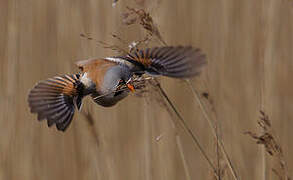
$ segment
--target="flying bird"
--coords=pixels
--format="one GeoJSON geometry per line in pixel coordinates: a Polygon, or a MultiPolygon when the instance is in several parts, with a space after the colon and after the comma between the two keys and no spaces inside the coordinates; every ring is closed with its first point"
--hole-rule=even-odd
{"type": "Polygon", "coordinates": [[[28,97],[29,106],[32,113],[37,113],[39,120],[47,119],[47,123],[49,127],[55,124],[58,130],[65,131],[71,123],[76,108],[80,111],[82,104],[82,99],[86,96],[91,96],[94,101],[98,104],[105,107],[110,107],[126,97],[129,93],[134,91],[135,87],[131,83],[131,78],[135,75],[141,76],[146,73],[152,76],[156,76],[160,75],[175,78],[189,78],[198,75],[203,67],[206,63],[206,57],[199,49],[195,49],[190,46],[182,47],[184,46],[169,46],[165,47],[157,47],[134,51],[126,55],[102,58],[96,58],[79,61],[76,64],[81,72],[71,75],[65,75],[57,76],[38,82],[30,91],[28,97]],[[127,89],[120,90],[123,85],[127,89]]]}

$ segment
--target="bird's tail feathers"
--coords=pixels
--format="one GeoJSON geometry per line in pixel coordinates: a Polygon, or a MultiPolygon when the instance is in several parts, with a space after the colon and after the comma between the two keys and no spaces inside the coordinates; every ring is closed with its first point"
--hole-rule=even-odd
{"type": "Polygon", "coordinates": [[[40,82],[35,85],[33,89],[29,92],[28,99],[29,106],[32,113],[38,113],[38,120],[47,119],[47,123],[49,127],[55,124],[58,130],[65,131],[70,124],[72,120],[75,110],[75,106],[79,111],[81,107],[83,95],[82,96],[83,84],[79,81],[80,77],[79,73],[72,75],[67,75],[57,76],[40,82]]]}

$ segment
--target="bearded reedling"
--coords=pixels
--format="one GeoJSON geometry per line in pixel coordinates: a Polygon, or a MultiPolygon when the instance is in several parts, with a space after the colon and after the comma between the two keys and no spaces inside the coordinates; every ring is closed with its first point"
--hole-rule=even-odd
{"type": "Polygon", "coordinates": [[[71,122],[76,108],[80,111],[83,97],[90,95],[95,102],[100,105],[106,107],[112,106],[127,96],[129,92],[136,91],[131,81],[132,76],[140,76],[146,73],[152,76],[156,76],[161,75],[176,78],[189,78],[198,75],[203,67],[206,63],[206,56],[198,49],[194,49],[189,46],[184,47],[182,46],[173,47],[172,45],[167,47],[158,47],[135,51],[124,56],[120,56],[101,58],[95,58],[76,62],[81,72],[76,74],[57,76],[37,83],[29,93],[28,98],[29,106],[32,113],[38,113],[38,120],[47,119],[47,123],[49,127],[55,124],[58,130],[65,131],[71,122]]]}

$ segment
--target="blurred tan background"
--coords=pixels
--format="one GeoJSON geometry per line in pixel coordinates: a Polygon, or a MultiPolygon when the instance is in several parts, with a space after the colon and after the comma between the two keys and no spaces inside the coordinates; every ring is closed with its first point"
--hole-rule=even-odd
{"type": "MultiPolygon", "coordinates": [[[[284,157],[288,164],[290,177],[293,177],[293,130],[293,87],[292,83],[293,71],[293,1],[287,0],[120,0],[113,9],[112,0],[0,0],[0,140],[0,179],[7,180],[13,179],[30,180],[68,179],[77,180],[83,179],[114,180],[155,180],[214,179],[212,170],[187,133],[180,128],[173,128],[172,117],[165,108],[155,101],[131,96],[112,108],[103,108],[86,99],[83,111],[90,110],[95,122],[92,129],[82,113],[76,113],[73,123],[65,133],[59,132],[54,128],[48,128],[45,122],[39,123],[36,116],[29,112],[26,99],[29,89],[38,81],[60,74],[77,72],[74,62],[81,59],[113,55],[112,51],[103,48],[94,42],[80,37],[80,33],[89,33],[98,40],[114,44],[118,42],[110,36],[113,32],[129,42],[145,37],[145,31],[138,26],[124,26],[121,21],[121,14],[126,11],[126,6],[143,8],[151,14],[166,42],[172,45],[192,45],[200,48],[207,54],[209,63],[203,74],[191,82],[200,92],[207,91],[226,148],[238,175],[243,179],[278,179],[271,169],[273,165],[272,160],[262,147],[242,132],[249,131],[261,131],[257,126],[260,109],[264,110],[270,117],[274,132],[283,149],[284,157]]],[[[162,85],[192,130],[198,137],[208,155],[216,165],[217,159],[215,139],[196,102],[192,97],[191,91],[186,84],[177,80],[161,78],[162,85]]],[[[222,167],[225,172],[224,179],[233,179],[225,161],[221,158],[222,167]]]]}

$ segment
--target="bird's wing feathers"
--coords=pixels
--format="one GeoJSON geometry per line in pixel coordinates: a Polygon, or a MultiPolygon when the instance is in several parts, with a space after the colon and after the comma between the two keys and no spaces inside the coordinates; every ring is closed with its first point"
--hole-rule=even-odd
{"type": "Polygon", "coordinates": [[[162,47],[148,48],[144,50],[138,50],[131,53],[125,56],[106,58],[106,60],[130,66],[131,69],[136,69],[133,71],[144,71],[150,74],[157,75],[161,75],[178,78],[186,78],[191,77],[196,75],[200,73],[201,68],[206,62],[206,57],[199,49],[195,49],[190,46],[182,47],[184,46],[179,46],[175,47],[171,46],[165,46],[167,47],[162,47]]]}

